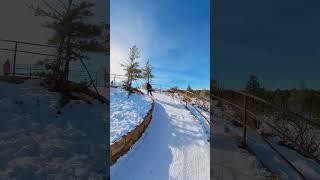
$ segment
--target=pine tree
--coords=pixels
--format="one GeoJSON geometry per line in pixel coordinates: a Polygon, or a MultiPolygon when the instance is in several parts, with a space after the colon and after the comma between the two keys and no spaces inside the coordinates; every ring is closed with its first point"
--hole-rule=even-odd
{"type": "Polygon", "coordinates": [[[179,91],[179,87],[178,86],[174,86],[169,89],[172,91],[179,91]]]}
{"type": "Polygon", "coordinates": [[[105,53],[106,55],[110,55],[110,24],[103,23],[105,24],[103,24],[104,30],[104,34],[103,32],[104,36],[104,43],[105,53]]]}
{"type": "Polygon", "coordinates": [[[187,91],[188,91],[192,92],[193,90],[189,84],[186,90],[187,91]]]}
{"type": "Polygon", "coordinates": [[[143,78],[147,81],[145,82],[150,83],[151,79],[155,77],[154,76],[152,73],[152,67],[148,60],[146,64],[145,63],[145,68],[143,70],[143,78]]]}
{"type": "Polygon", "coordinates": [[[257,76],[255,75],[250,75],[249,79],[246,85],[246,89],[249,93],[254,94],[256,94],[260,89],[260,84],[257,76]]]}
{"type": "Polygon", "coordinates": [[[41,0],[41,5],[34,6],[32,3],[29,7],[34,10],[36,16],[45,17],[49,19],[44,26],[53,30],[54,30],[54,35],[49,39],[49,43],[57,46],[57,58],[52,61],[54,62],[47,62],[46,65],[47,70],[51,71],[52,84],[55,89],[61,89],[68,81],[69,70],[70,62],[73,61],[79,60],[83,63],[82,59],[88,59],[87,52],[96,50],[101,46],[97,39],[98,36],[102,34],[101,26],[88,23],[85,21],[94,14],[90,11],[94,4],[85,0],[65,0],[67,1],[55,0],[50,1],[45,0],[41,0]]]}
{"type": "Polygon", "coordinates": [[[132,87],[132,82],[137,79],[142,77],[141,72],[142,74],[142,70],[140,69],[139,68],[139,63],[140,62],[136,61],[140,56],[140,52],[138,48],[134,45],[129,50],[129,59],[120,66],[123,66],[126,73],[127,79],[125,82],[124,87],[128,90],[130,91],[132,87]]]}

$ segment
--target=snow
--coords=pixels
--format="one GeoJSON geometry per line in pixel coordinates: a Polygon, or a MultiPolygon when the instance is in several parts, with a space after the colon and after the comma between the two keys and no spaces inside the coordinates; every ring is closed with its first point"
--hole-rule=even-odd
{"type": "Polygon", "coordinates": [[[77,177],[82,177],[86,179],[96,179],[101,176],[100,171],[105,171],[105,145],[106,139],[105,135],[106,111],[106,106],[95,100],[90,104],[80,100],[72,101],[59,111],[57,107],[60,96],[58,93],[52,92],[41,86],[39,80],[28,80],[21,84],[14,84],[0,81],[0,112],[1,116],[0,129],[0,166],[5,168],[0,168],[0,179],[22,179],[50,179],[54,178],[59,179],[67,179],[77,177]],[[49,175],[43,172],[51,172],[49,175]]]}
{"type": "MultiPolygon", "coordinates": [[[[261,137],[249,130],[248,135],[247,142],[249,147],[256,153],[258,158],[264,163],[266,167],[279,176],[283,179],[300,179],[299,174],[282,159],[268,144],[263,141],[261,137]]],[[[301,156],[299,153],[284,146],[280,146],[274,138],[270,139],[273,146],[275,146],[278,151],[283,155],[308,179],[320,179],[320,165],[314,161],[305,157],[301,156]]]]}
{"type": "MultiPolygon", "coordinates": [[[[187,103],[187,108],[196,118],[200,123],[202,127],[206,133],[207,137],[207,140],[210,141],[210,113],[206,111],[199,107],[199,104],[204,105],[205,108],[206,106],[206,109],[210,109],[210,103],[206,101],[195,99],[197,98],[192,98],[191,102],[189,103],[187,103]]],[[[170,95],[174,97],[177,99],[179,99],[182,104],[185,104],[182,97],[177,93],[172,94],[170,95]]]]}
{"type": "Polygon", "coordinates": [[[210,180],[210,144],[207,140],[207,136],[201,125],[189,111],[181,104],[179,100],[175,100],[168,96],[154,92],[155,104],[152,121],[144,134],[127,154],[120,158],[111,168],[111,179],[116,180],[162,180],[166,179],[171,180],[210,180]]]}
{"type": "Polygon", "coordinates": [[[151,107],[151,100],[149,97],[136,93],[132,93],[128,98],[128,92],[120,88],[110,88],[110,143],[113,143],[132,130],[142,122],[147,113],[151,107]]]}
{"type": "Polygon", "coordinates": [[[320,164],[319,164],[313,160],[305,157],[298,153],[294,150],[288,148],[284,146],[282,146],[278,144],[279,140],[279,138],[272,138],[271,141],[274,146],[283,154],[284,154],[293,165],[302,172],[307,179],[320,179],[320,164]]]}
{"type": "Polygon", "coordinates": [[[206,111],[205,111],[197,106],[194,106],[194,108],[196,108],[199,112],[200,110],[200,112],[210,123],[210,113],[206,111]]]}
{"type": "MultiPolygon", "coordinates": [[[[234,141],[235,147],[239,144],[239,140],[242,136],[243,128],[232,125],[231,120],[234,120],[233,111],[229,108],[226,105],[223,112],[217,107],[215,112],[217,121],[213,122],[213,134],[214,138],[213,143],[214,150],[211,153],[214,159],[216,158],[224,164],[231,164],[229,169],[235,169],[234,177],[239,176],[240,172],[248,172],[250,179],[258,179],[269,176],[271,171],[274,176],[278,176],[282,179],[300,179],[299,174],[284,160],[263,140],[261,136],[255,133],[251,129],[247,129],[247,148],[251,153],[250,157],[242,157],[234,153],[235,149],[230,150],[226,148],[234,141]],[[269,175],[264,173],[262,167],[269,171],[269,175]],[[259,164],[254,163],[253,167],[247,165],[255,161],[259,164]],[[228,138],[227,134],[230,134],[228,138]],[[239,170],[239,173],[235,172],[239,170]],[[219,148],[221,146],[224,148],[219,148]]],[[[295,151],[278,144],[279,138],[274,137],[269,139],[274,147],[279,151],[308,179],[320,179],[320,165],[316,163],[316,162],[301,155],[295,151]]],[[[220,165],[213,166],[214,174],[217,170],[217,177],[226,176],[231,173],[223,169],[220,165]],[[221,175],[218,174],[221,170],[221,175]]],[[[244,176],[243,179],[247,179],[244,176]]]]}
{"type": "Polygon", "coordinates": [[[0,86],[1,86],[0,90],[2,98],[0,97],[1,106],[2,114],[5,115],[4,117],[12,116],[13,114],[18,112],[22,113],[24,112],[28,112],[32,113],[30,117],[49,116],[55,116],[56,111],[55,107],[59,99],[59,94],[51,93],[45,89],[39,86],[39,81],[33,80],[29,80],[24,83],[19,85],[10,83],[2,82],[0,80],[0,86]],[[36,107],[40,108],[38,112],[32,110],[36,107]],[[39,100],[40,106],[37,106],[37,102],[39,100]],[[45,106],[41,106],[42,103],[46,104],[45,106]]]}
{"type": "Polygon", "coordinates": [[[205,133],[206,131],[208,142],[210,139],[210,123],[209,125],[210,119],[209,112],[207,112],[203,110],[195,105],[188,104],[187,106],[188,108],[192,113],[199,121],[201,125],[204,129],[205,133]]]}
{"type": "Polygon", "coordinates": [[[212,161],[211,165],[212,173],[212,178],[220,180],[221,179],[244,179],[242,180],[251,179],[270,179],[271,173],[266,170],[255,156],[246,150],[239,147],[240,138],[234,130],[232,123],[230,121],[230,117],[220,110],[219,108],[215,107],[214,117],[212,123],[212,130],[213,140],[211,146],[212,147],[211,151],[212,161]]]}
{"type": "MultiPolygon", "coordinates": [[[[257,155],[265,164],[271,170],[282,177],[284,179],[299,179],[299,176],[282,158],[263,141],[261,137],[253,133],[250,129],[249,134],[249,145],[253,151],[257,152],[257,155]]],[[[279,136],[275,136],[275,132],[266,124],[264,122],[262,128],[265,133],[268,133],[273,136],[268,137],[268,141],[283,155],[292,163],[294,167],[298,169],[307,179],[320,179],[320,164],[313,160],[303,156],[296,151],[286,146],[280,145],[279,142],[283,140],[279,136]]],[[[272,117],[266,117],[263,119],[273,125],[274,121],[272,117]]],[[[314,135],[318,135],[315,128],[313,126],[314,130],[314,135]]],[[[289,127],[289,129],[294,127],[289,127]]]]}

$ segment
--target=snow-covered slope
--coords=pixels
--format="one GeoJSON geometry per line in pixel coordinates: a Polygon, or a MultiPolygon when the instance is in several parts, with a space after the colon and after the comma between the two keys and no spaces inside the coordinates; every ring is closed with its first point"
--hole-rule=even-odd
{"type": "MultiPolygon", "coordinates": [[[[247,149],[243,149],[239,148],[239,144],[243,131],[242,127],[235,126],[231,121],[237,118],[232,114],[234,113],[227,105],[222,112],[220,108],[215,107],[213,126],[212,132],[214,137],[212,146],[211,155],[213,160],[212,164],[214,164],[211,168],[216,179],[261,179],[270,178],[271,174],[285,180],[301,179],[298,173],[268,144],[263,140],[261,136],[255,133],[251,129],[247,129],[247,149]]],[[[271,141],[274,147],[284,155],[307,179],[320,179],[320,165],[313,161],[284,146],[277,144],[277,138],[272,138],[271,141]]]]}
{"type": "Polygon", "coordinates": [[[90,104],[79,100],[72,101],[59,111],[56,107],[60,96],[58,93],[50,92],[45,88],[40,86],[39,80],[29,80],[22,84],[11,84],[0,81],[0,175],[0,179],[70,179],[74,178],[95,179],[99,179],[101,170],[105,169],[105,146],[106,138],[105,136],[106,106],[95,100],[90,104]]]}
{"type": "Polygon", "coordinates": [[[111,167],[111,180],[180,180],[210,180],[210,146],[205,133],[199,122],[194,117],[178,100],[175,100],[168,96],[156,93],[154,93],[155,101],[155,107],[152,120],[144,135],[140,139],[127,154],[118,160],[116,164],[111,167]]]}
{"type": "Polygon", "coordinates": [[[110,91],[110,142],[111,144],[120,138],[125,135],[141,123],[143,119],[151,107],[151,99],[147,97],[140,94],[134,93],[128,97],[128,92],[120,88],[111,88],[110,91]]]}

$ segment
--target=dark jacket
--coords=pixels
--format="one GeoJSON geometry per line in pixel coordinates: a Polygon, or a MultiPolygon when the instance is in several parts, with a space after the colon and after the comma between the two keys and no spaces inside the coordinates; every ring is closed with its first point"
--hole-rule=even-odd
{"type": "Polygon", "coordinates": [[[152,88],[151,84],[149,83],[147,83],[147,90],[151,90],[152,88]]]}

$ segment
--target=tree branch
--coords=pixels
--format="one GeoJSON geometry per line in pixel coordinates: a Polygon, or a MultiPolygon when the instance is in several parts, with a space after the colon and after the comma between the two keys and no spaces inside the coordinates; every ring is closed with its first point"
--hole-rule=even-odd
{"type": "Polygon", "coordinates": [[[60,4],[66,9],[64,10],[68,10],[68,8],[66,4],[62,1],[61,0],[57,0],[59,3],[60,1],[60,4]]]}
{"type": "Polygon", "coordinates": [[[64,15],[61,13],[48,2],[45,0],[41,0],[47,7],[56,13],[61,17],[64,15]]]}
{"type": "Polygon", "coordinates": [[[51,18],[56,20],[60,20],[60,18],[55,14],[49,13],[47,12],[43,9],[38,6],[36,7],[32,4],[26,4],[26,6],[34,11],[36,17],[37,16],[42,16],[51,18]]]}

